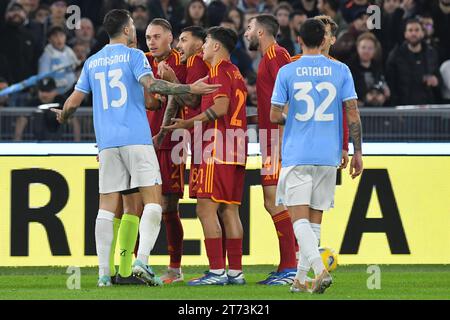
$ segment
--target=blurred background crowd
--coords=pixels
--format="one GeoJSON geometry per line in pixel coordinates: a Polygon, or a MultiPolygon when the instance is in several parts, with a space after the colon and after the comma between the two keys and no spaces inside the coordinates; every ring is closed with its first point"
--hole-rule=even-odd
{"type": "MultiPolygon", "coordinates": [[[[257,104],[255,82],[260,53],[247,50],[247,40],[243,37],[249,18],[261,13],[270,13],[275,15],[280,25],[278,43],[284,47],[293,55],[301,53],[302,49],[296,39],[300,27],[307,18],[322,14],[332,17],[338,25],[337,40],[329,55],[349,65],[353,75],[361,107],[377,107],[407,105],[450,104],[450,0],[290,0],[286,1],[270,0],[54,0],[1,0],[0,5],[0,90],[35,75],[62,69],[50,78],[40,81],[37,86],[23,92],[0,98],[0,110],[4,107],[33,106],[51,103],[60,103],[71,91],[77,79],[83,63],[88,57],[101,49],[109,41],[102,27],[103,16],[112,8],[130,9],[137,29],[138,47],[144,51],[148,51],[145,39],[145,31],[149,22],[158,17],[167,19],[172,25],[175,40],[184,27],[192,25],[207,27],[219,25],[234,29],[239,34],[239,41],[231,60],[238,66],[246,80],[249,93],[247,105],[254,108],[257,104]],[[74,30],[68,27],[67,7],[77,5],[81,10],[80,28],[74,30]],[[367,26],[375,19],[367,8],[371,5],[377,5],[380,10],[380,28],[371,29],[367,26]],[[66,65],[71,68],[60,69],[66,65]]],[[[14,140],[20,140],[28,121],[27,116],[18,117],[14,127],[14,140]]],[[[80,124],[74,120],[71,124],[75,139],[80,140],[80,124]]],[[[91,102],[87,100],[84,105],[89,106],[91,102]]]]}

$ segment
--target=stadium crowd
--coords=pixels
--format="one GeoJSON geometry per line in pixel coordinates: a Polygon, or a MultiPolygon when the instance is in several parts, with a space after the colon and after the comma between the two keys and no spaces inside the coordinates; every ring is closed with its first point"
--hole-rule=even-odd
{"type": "MultiPolygon", "coordinates": [[[[123,8],[131,11],[137,30],[138,47],[146,52],[145,30],[153,18],[165,18],[171,23],[175,40],[184,27],[192,25],[207,27],[220,25],[235,30],[239,36],[239,42],[231,57],[245,78],[249,93],[247,106],[256,106],[255,74],[261,57],[257,51],[249,51],[247,41],[243,36],[250,18],[260,13],[273,13],[281,26],[277,40],[292,56],[303,52],[297,41],[298,29],[307,18],[322,14],[332,17],[337,22],[336,41],[329,54],[350,66],[361,106],[381,106],[443,104],[450,103],[450,0],[290,0],[286,1],[270,0],[107,0],[100,1],[80,0],[12,0],[0,2],[0,89],[22,81],[34,75],[60,70],[52,76],[56,85],[45,83],[25,91],[0,98],[0,106],[31,106],[42,101],[42,88],[51,92],[49,101],[60,100],[70,93],[78,77],[84,61],[91,55],[99,51],[109,40],[102,26],[104,14],[114,8],[123,8]],[[82,18],[77,29],[70,28],[70,15],[66,12],[70,5],[80,6],[82,18]],[[377,5],[380,10],[380,17],[372,17],[374,10],[366,9],[371,5],[377,5]],[[375,28],[369,28],[373,21],[375,28]],[[381,24],[377,28],[377,18],[381,24]]],[[[15,140],[20,140],[26,122],[23,118],[15,126],[15,140]]],[[[74,131],[80,131],[75,123],[74,131]]]]}

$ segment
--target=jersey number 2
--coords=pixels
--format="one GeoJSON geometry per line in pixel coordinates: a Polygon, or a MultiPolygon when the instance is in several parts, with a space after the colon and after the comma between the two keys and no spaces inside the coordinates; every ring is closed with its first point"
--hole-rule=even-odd
{"type": "Polygon", "coordinates": [[[323,90],[327,90],[328,94],[327,96],[317,109],[316,108],[315,103],[313,99],[308,93],[313,89],[313,84],[310,82],[294,82],[294,89],[299,91],[295,94],[294,98],[298,101],[302,101],[306,102],[307,108],[305,114],[296,113],[295,118],[299,121],[306,121],[310,120],[314,116],[315,121],[334,121],[334,114],[325,114],[325,112],[331,104],[335,98],[337,91],[335,87],[332,83],[328,82],[322,82],[318,84],[315,88],[319,93],[323,90]]]}
{"type": "MultiPolygon", "coordinates": [[[[108,76],[110,79],[109,84],[110,88],[118,88],[120,91],[120,99],[111,101],[111,106],[117,108],[122,107],[125,103],[127,99],[127,90],[124,84],[121,80],[123,73],[121,69],[116,69],[108,71],[108,76]]],[[[107,111],[109,103],[106,86],[106,79],[105,72],[99,72],[95,74],[95,79],[100,81],[100,85],[102,98],[103,109],[107,111]]]]}

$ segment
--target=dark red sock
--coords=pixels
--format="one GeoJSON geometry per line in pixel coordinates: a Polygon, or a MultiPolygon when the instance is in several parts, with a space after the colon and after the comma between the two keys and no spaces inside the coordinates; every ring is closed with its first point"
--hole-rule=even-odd
{"type": "Polygon", "coordinates": [[[280,263],[277,271],[281,271],[284,269],[293,269],[297,268],[296,257],[296,244],[295,237],[291,220],[288,211],[282,211],[272,217],[277,233],[279,241],[280,259],[280,263]]]}
{"type": "Polygon", "coordinates": [[[228,265],[227,264],[226,259],[227,251],[226,242],[226,238],[225,227],[222,220],[219,217],[219,221],[222,231],[222,242],[223,254],[224,266],[228,265]]]}
{"type": "Polygon", "coordinates": [[[208,256],[210,269],[224,269],[225,267],[223,256],[222,240],[222,236],[221,238],[213,238],[205,239],[205,244],[207,255],[208,256]]]}
{"type": "Polygon", "coordinates": [[[230,270],[242,270],[242,239],[226,239],[226,245],[228,258],[229,266],[228,266],[230,270]]]}
{"type": "Polygon", "coordinates": [[[181,268],[181,259],[183,251],[183,239],[184,233],[180,218],[178,212],[169,212],[163,214],[163,219],[165,223],[166,227],[166,234],[167,238],[168,250],[170,257],[170,268],[181,268]]]}

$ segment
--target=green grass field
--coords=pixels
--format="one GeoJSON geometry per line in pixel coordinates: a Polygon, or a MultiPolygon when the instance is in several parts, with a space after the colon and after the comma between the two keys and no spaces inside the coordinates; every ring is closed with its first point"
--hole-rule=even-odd
{"type": "MultiPolygon", "coordinates": [[[[248,284],[244,286],[202,287],[187,287],[184,283],[161,287],[122,287],[96,288],[97,268],[81,268],[81,290],[68,290],[65,283],[70,275],[66,273],[66,268],[36,267],[6,268],[0,268],[0,299],[85,299],[89,300],[102,299],[126,299],[203,300],[207,299],[258,300],[268,300],[311,299],[317,300],[331,299],[450,299],[450,266],[434,265],[394,265],[381,267],[381,290],[368,290],[367,285],[367,279],[371,276],[367,272],[367,266],[341,266],[333,273],[334,283],[323,295],[299,294],[291,294],[288,287],[261,286],[255,283],[266,277],[267,273],[273,270],[274,266],[245,266],[245,273],[248,284]]],[[[199,275],[208,267],[184,267],[185,279],[189,279],[199,275]]],[[[154,267],[159,274],[163,271],[164,267],[154,267]]]]}

